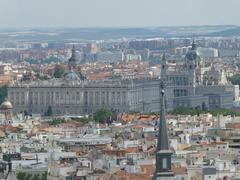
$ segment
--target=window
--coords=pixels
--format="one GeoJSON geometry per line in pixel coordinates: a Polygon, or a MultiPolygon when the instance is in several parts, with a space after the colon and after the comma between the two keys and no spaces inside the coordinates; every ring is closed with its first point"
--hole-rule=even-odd
{"type": "Polygon", "coordinates": [[[112,104],[115,104],[115,92],[112,92],[112,94],[111,98],[112,104]]]}
{"type": "Polygon", "coordinates": [[[104,106],[105,102],[105,92],[102,92],[101,97],[101,102],[104,106]]]}
{"type": "Polygon", "coordinates": [[[21,92],[21,105],[23,105],[25,100],[25,96],[24,92],[21,92]]]}
{"type": "Polygon", "coordinates": [[[117,92],[117,104],[120,105],[121,101],[121,96],[120,92],[117,92]]]}
{"type": "Polygon", "coordinates": [[[163,169],[167,169],[167,158],[163,158],[162,161],[162,167],[163,169]]]}
{"type": "Polygon", "coordinates": [[[86,90],[84,93],[84,104],[87,105],[88,103],[88,92],[86,90]]]}
{"type": "Polygon", "coordinates": [[[124,106],[126,103],[126,92],[123,92],[123,96],[122,99],[124,106]]]}
{"type": "Polygon", "coordinates": [[[106,102],[109,106],[109,92],[106,92],[106,102]]]}
{"type": "Polygon", "coordinates": [[[95,92],[95,103],[98,104],[99,104],[99,93],[97,92],[95,92]]]}

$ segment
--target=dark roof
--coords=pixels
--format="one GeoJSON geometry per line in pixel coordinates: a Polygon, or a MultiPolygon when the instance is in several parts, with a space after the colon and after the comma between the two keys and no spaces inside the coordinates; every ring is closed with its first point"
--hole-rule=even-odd
{"type": "Polygon", "coordinates": [[[216,168],[214,167],[204,167],[203,170],[203,175],[216,175],[216,168]]]}

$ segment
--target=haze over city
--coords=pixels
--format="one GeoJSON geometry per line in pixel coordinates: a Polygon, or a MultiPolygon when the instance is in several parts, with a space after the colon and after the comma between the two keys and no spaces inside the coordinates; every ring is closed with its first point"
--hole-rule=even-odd
{"type": "Polygon", "coordinates": [[[240,1],[234,0],[123,0],[119,1],[113,0],[41,0],[0,0],[0,27],[26,27],[30,28],[39,27],[136,27],[179,26],[208,25],[240,25],[239,19],[240,15],[239,11],[240,1]]]}
{"type": "Polygon", "coordinates": [[[240,0],[0,0],[0,180],[239,180],[240,174],[240,5],[240,0]]]}

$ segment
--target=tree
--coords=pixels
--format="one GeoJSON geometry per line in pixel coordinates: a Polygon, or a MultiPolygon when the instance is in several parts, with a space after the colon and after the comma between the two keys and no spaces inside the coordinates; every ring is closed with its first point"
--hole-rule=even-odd
{"type": "Polygon", "coordinates": [[[54,76],[56,78],[61,78],[64,73],[64,70],[62,66],[58,64],[55,65],[54,76]]]}
{"type": "Polygon", "coordinates": [[[50,121],[49,120],[48,124],[51,125],[55,126],[65,122],[64,120],[60,119],[54,119],[50,121]]]}
{"type": "Polygon", "coordinates": [[[17,179],[20,180],[25,180],[27,175],[25,172],[19,172],[17,175],[17,179]]]}
{"type": "Polygon", "coordinates": [[[234,75],[228,78],[228,79],[232,84],[236,85],[240,85],[240,75],[239,74],[235,74],[237,75],[234,75]]]}
{"type": "Polygon", "coordinates": [[[32,178],[32,180],[41,180],[40,175],[41,174],[34,174],[32,178]]]}
{"type": "Polygon", "coordinates": [[[105,107],[100,108],[98,111],[95,112],[93,116],[94,120],[101,123],[105,123],[109,121],[111,116],[112,116],[112,112],[108,109],[105,107]]]}
{"type": "Polygon", "coordinates": [[[41,177],[42,180],[47,180],[47,172],[44,172],[41,177]]]}
{"type": "Polygon", "coordinates": [[[202,109],[198,107],[194,108],[180,107],[178,107],[169,112],[169,114],[177,115],[181,114],[179,115],[197,115],[199,116],[200,114],[209,113],[213,115],[214,116],[216,116],[220,114],[221,115],[225,116],[229,115],[234,116],[240,116],[240,113],[238,112],[236,112],[230,109],[222,108],[218,108],[210,110],[202,110],[202,109]]]}
{"type": "Polygon", "coordinates": [[[5,85],[3,86],[1,86],[0,89],[0,103],[4,102],[7,96],[7,86],[5,85]]]}
{"type": "Polygon", "coordinates": [[[73,121],[80,122],[84,124],[86,124],[90,122],[91,120],[92,122],[92,118],[88,117],[82,117],[80,118],[72,118],[73,121]]]}

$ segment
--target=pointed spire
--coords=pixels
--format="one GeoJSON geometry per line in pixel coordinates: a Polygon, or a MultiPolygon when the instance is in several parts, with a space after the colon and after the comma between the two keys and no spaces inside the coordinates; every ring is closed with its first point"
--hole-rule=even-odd
{"type": "Polygon", "coordinates": [[[72,58],[74,56],[75,58],[76,54],[76,50],[75,45],[73,45],[72,52],[72,58]]]}
{"type": "Polygon", "coordinates": [[[165,61],[166,63],[166,54],[164,50],[162,57],[162,61],[165,61]]]}
{"type": "Polygon", "coordinates": [[[192,48],[190,49],[195,50],[196,50],[196,44],[194,39],[192,43],[192,48]]]}
{"type": "Polygon", "coordinates": [[[76,65],[77,60],[76,59],[76,52],[75,45],[73,45],[72,52],[72,54],[69,60],[68,61],[69,68],[70,70],[74,69],[74,68],[76,65]]]}
{"type": "Polygon", "coordinates": [[[163,81],[162,80],[160,85],[161,91],[161,102],[160,119],[159,127],[158,138],[158,143],[157,148],[158,152],[160,150],[168,150],[169,148],[168,136],[167,132],[167,128],[165,114],[165,89],[164,91],[165,86],[163,81]]]}
{"type": "Polygon", "coordinates": [[[163,52],[161,64],[161,78],[164,77],[166,72],[167,66],[166,54],[167,53],[163,52]]]}
{"type": "Polygon", "coordinates": [[[168,180],[173,179],[174,175],[174,174],[171,169],[171,157],[172,153],[170,149],[169,148],[168,135],[166,122],[165,111],[165,91],[164,89],[165,87],[163,79],[160,84],[160,90],[161,88],[160,94],[161,98],[160,103],[161,101],[160,107],[161,105],[160,114],[160,118],[158,136],[158,142],[156,152],[156,169],[155,174],[152,179],[155,180],[162,179],[166,177],[167,177],[168,180]]]}

